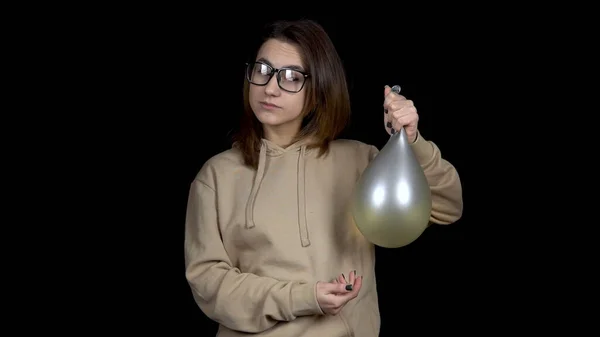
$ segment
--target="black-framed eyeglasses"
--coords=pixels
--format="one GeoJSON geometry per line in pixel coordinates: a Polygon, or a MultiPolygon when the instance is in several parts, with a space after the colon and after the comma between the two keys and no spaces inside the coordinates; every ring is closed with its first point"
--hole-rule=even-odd
{"type": "Polygon", "coordinates": [[[293,93],[296,93],[302,90],[309,75],[306,73],[297,69],[289,68],[284,68],[278,69],[262,62],[258,61],[251,63],[246,63],[246,79],[252,84],[259,86],[265,86],[270,81],[274,74],[277,74],[277,83],[282,90],[293,93]]]}

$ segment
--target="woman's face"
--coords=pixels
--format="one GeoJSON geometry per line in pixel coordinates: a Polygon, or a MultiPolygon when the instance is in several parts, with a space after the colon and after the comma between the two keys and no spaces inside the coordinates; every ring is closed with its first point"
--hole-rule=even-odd
{"type": "Polygon", "coordinates": [[[265,86],[250,84],[249,93],[249,103],[256,117],[263,125],[266,130],[274,130],[296,132],[300,129],[303,117],[302,113],[305,97],[305,92],[304,88],[306,79],[304,75],[297,71],[307,72],[302,63],[300,55],[296,45],[273,39],[270,39],[263,44],[257,54],[256,62],[250,73],[251,81],[263,84],[272,70],[284,68],[278,75],[276,71],[265,86]],[[283,89],[294,91],[301,90],[298,92],[290,92],[283,89]]]}

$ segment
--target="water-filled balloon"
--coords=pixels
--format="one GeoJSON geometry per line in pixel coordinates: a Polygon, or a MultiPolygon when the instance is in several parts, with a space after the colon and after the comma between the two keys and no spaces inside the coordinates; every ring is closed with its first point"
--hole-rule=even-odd
{"type": "Polygon", "coordinates": [[[386,144],[361,175],[354,192],[351,208],[355,224],[366,239],[378,246],[388,248],[396,248],[405,246],[418,239],[428,226],[432,207],[431,194],[429,185],[422,169],[408,141],[405,130],[401,128],[398,132],[394,133],[386,144]]]}

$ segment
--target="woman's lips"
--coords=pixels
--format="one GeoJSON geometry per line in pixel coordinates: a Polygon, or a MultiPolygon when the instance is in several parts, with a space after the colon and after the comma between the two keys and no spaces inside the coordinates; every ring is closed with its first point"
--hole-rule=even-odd
{"type": "Polygon", "coordinates": [[[269,110],[277,109],[280,108],[280,107],[274,104],[265,102],[260,102],[261,106],[266,109],[269,110]]]}

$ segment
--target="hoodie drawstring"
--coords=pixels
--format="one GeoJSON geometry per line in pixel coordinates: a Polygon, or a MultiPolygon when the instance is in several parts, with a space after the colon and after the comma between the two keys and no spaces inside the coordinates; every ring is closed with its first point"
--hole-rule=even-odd
{"type": "Polygon", "coordinates": [[[266,161],[266,146],[263,142],[261,145],[259,157],[258,166],[255,178],[253,184],[252,188],[246,208],[246,228],[253,228],[255,225],[253,215],[254,205],[259,188],[261,183],[264,176],[266,161]]]}
{"type": "MultiPolygon", "coordinates": [[[[306,247],[310,245],[307,220],[306,215],[305,184],[305,162],[306,146],[301,146],[298,152],[297,172],[298,210],[298,223],[301,246],[306,247]]],[[[246,209],[246,228],[250,229],[255,227],[254,216],[254,210],[256,198],[265,174],[265,170],[267,155],[267,145],[263,142],[260,149],[258,167],[247,204],[246,209]]]]}
{"type": "Polygon", "coordinates": [[[297,176],[298,204],[298,223],[300,235],[301,243],[304,248],[310,245],[307,223],[306,214],[305,186],[305,163],[304,159],[305,153],[305,146],[302,146],[299,154],[298,161],[297,176]]]}

